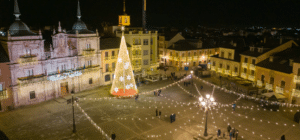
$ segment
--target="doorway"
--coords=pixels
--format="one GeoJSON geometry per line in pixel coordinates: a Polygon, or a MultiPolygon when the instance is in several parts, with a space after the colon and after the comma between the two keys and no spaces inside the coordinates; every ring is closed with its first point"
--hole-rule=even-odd
{"type": "Polygon", "coordinates": [[[68,88],[68,82],[64,82],[66,83],[61,83],[61,96],[65,96],[69,93],[68,88]]]}

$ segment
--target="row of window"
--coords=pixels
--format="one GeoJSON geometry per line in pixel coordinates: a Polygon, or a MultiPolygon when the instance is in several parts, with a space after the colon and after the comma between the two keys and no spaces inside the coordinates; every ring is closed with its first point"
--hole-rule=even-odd
{"type": "MultiPolygon", "coordinates": [[[[226,65],[226,70],[230,70],[230,65],[226,65]]],[[[234,67],[234,72],[238,72],[238,67],[234,67]]],[[[219,68],[223,68],[223,64],[221,62],[219,65],[219,68]]],[[[212,66],[216,66],[216,62],[214,60],[212,66]]],[[[245,74],[247,71],[247,69],[243,69],[246,70],[245,74]]]]}
{"type": "MultiPolygon", "coordinates": [[[[244,59],[244,63],[248,63],[248,58],[246,56],[244,59]]],[[[251,64],[255,64],[255,61],[257,60],[253,59],[252,58],[251,64]]]]}
{"type": "MultiPolygon", "coordinates": [[[[191,55],[191,54],[189,51],[187,55],[189,58],[191,55]]],[[[177,51],[175,57],[178,57],[179,55],[177,51]]],[[[197,51],[196,53],[195,51],[193,56],[197,56],[197,51]]],[[[184,57],[185,57],[185,53],[182,53],[181,56],[184,57]]],[[[170,56],[173,56],[173,52],[170,52],[170,56]]],[[[213,51],[209,50],[209,54],[212,54],[212,52],[213,51]]],[[[204,54],[207,54],[207,51],[204,51],[204,54]]],[[[201,51],[199,51],[199,54],[201,54],[201,51]]]]}
{"type": "MultiPolygon", "coordinates": [[[[105,64],[105,72],[109,72],[110,70],[110,64],[105,64]]],[[[149,60],[147,59],[145,60],[143,60],[143,65],[149,65],[149,60]]],[[[115,62],[112,63],[112,67],[111,71],[114,71],[115,69],[115,62]]],[[[134,65],[139,65],[140,63],[139,59],[138,61],[137,59],[134,63],[136,64],[134,65]]]]}
{"type": "MultiPolygon", "coordinates": [[[[141,39],[133,39],[133,45],[141,45],[141,39]]],[[[149,44],[149,40],[147,39],[143,39],[143,45],[148,45],[149,44]]],[[[153,40],[151,37],[150,41],[150,45],[153,45],[153,40]]]]}
{"type": "MultiPolygon", "coordinates": [[[[274,77],[270,77],[270,82],[268,83],[273,85],[274,83],[274,77]]],[[[284,89],[285,87],[285,81],[281,81],[281,83],[280,87],[284,89]]],[[[263,75],[261,75],[261,80],[263,84],[265,81],[265,76],[263,75]]],[[[297,90],[299,88],[300,88],[300,84],[299,86],[297,83],[296,86],[297,90]],[[297,84],[298,86],[298,87],[297,89],[297,84]]]]}

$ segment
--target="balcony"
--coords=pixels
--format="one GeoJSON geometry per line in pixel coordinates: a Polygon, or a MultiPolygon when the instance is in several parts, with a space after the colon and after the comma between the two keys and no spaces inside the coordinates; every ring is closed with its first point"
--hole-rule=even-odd
{"type": "Polygon", "coordinates": [[[111,58],[112,60],[117,59],[117,56],[111,56],[111,58]]]}
{"type": "Polygon", "coordinates": [[[216,70],[215,66],[211,66],[211,70],[215,71],[216,70]]]}
{"type": "Polygon", "coordinates": [[[238,73],[239,72],[232,72],[232,76],[239,76],[238,73]]]}
{"type": "Polygon", "coordinates": [[[241,73],[241,77],[245,79],[247,79],[247,74],[245,73],[241,73]]]}
{"type": "Polygon", "coordinates": [[[258,87],[262,87],[262,81],[261,80],[257,80],[257,85],[258,87]]]}
{"type": "Polygon", "coordinates": [[[225,70],[225,74],[227,75],[231,75],[231,70],[225,70]]]}
{"type": "Polygon", "coordinates": [[[36,83],[40,82],[45,81],[47,80],[47,76],[46,76],[43,74],[39,75],[37,75],[25,77],[18,78],[18,83],[21,85],[25,85],[29,84],[36,83]]]}
{"type": "Polygon", "coordinates": [[[255,70],[255,65],[254,64],[250,64],[250,70],[255,70]]]}
{"type": "Polygon", "coordinates": [[[7,99],[8,97],[7,92],[6,94],[6,90],[2,90],[4,91],[0,91],[0,100],[7,99]]]}
{"type": "Polygon", "coordinates": [[[222,68],[218,68],[218,72],[221,73],[223,73],[223,69],[222,68]]]}
{"type": "Polygon", "coordinates": [[[248,80],[253,81],[255,81],[255,76],[253,75],[249,75],[248,78],[248,80]]]}
{"type": "Polygon", "coordinates": [[[20,58],[19,63],[23,64],[27,63],[31,63],[39,61],[37,59],[37,55],[22,55],[24,56],[20,56],[20,58]]]}
{"type": "Polygon", "coordinates": [[[84,49],[83,51],[83,55],[94,55],[95,53],[95,49],[89,49],[91,48],[87,49],[84,49]]]}
{"type": "Polygon", "coordinates": [[[300,89],[293,89],[292,94],[292,96],[296,97],[300,97],[300,89]]]}
{"type": "Polygon", "coordinates": [[[84,69],[82,69],[83,73],[87,73],[96,71],[100,70],[100,65],[90,65],[92,66],[88,66],[84,69]]]}
{"type": "Polygon", "coordinates": [[[283,94],[284,93],[284,89],[280,87],[276,86],[275,93],[278,93],[283,94]]]}
{"type": "Polygon", "coordinates": [[[243,61],[242,66],[243,68],[247,68],[248,67],[248,63],[244,63],[243,61]]]}
{"type": "Polygon", "coordinates": [[[187,57],[181,57],[181,61],[186,61],[187,59],[187,57]]]}
{"type": "Polygon", "coordinates": [[[294,75],[294,82],[296,83],[300,83],[300,76],[296,75],[294,75]]]}
{"type": "Polygon", "coordinates": [[[142,58],[141,54],[133,54],[133,57],[131,58],[136,59],[142,59],[142,58]]]}
{"type": "Polygon", "coordinates": [[[192,57],[187,57],[188,61],[192,61],[193,60],[192,57]]]}
{"type": "Polygon", "coordinates": [[[273,90],[273,85],[268,83],[266,83],[265,88],[265,89],[269,90],[273,90]]]}
{"type": "Polygon", "coordinates": [[[180,58],[176,57],[173,57],[173,60],[178,60],[180,58]]]}

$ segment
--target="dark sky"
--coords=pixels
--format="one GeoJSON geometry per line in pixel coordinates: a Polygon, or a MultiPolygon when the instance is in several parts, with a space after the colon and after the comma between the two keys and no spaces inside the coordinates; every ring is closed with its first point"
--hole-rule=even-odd
{"type": "MultiPolygon", "coordinates": [[[[147,24],[150,26],[167,26],[184,27],[192,25],[200,25],[217,27],[238,26],[250,26],[254,25],[263,26],[295,26],[299,27],[300,19],[300,0],[147,0],[147,24]]],[[[58,21],[61,21],[63,28],[70,29],[75,21],[76,17],[77,0],[18,0],[19,6],[21,13],[21,20],[29,26],[37,26],[41,27],[45,25],[57,25],[58,21]]],[[[115,26],[117,23],[117,16],[122,13],[122,0],[80,0],[81,6],[82,20],[87,24],[93,27],[100,27],[102,22],[109,22],[115,26]]],[[[142,0],[126,0],[126,13],[131,15],[131,20],[132,26],[141,26],[142,21],[142,0]]],[[[8,26],[14,21],[13,10],[13,0],[0,0],[0,27],[8,26]]]]}

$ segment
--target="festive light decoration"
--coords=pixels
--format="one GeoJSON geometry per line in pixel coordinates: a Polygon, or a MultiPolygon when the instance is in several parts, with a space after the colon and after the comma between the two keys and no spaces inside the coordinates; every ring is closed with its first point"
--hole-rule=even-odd
{"type": "Polygon", "coordinates": [[[133,72],[130,59],[129,57],[127,48],[125,40],[124,33],[122,33],[119,55],[118,56],[118,60],[116,65],[116,69],[114,74],[115,78],[114,77],[113,83],[111,89],[111,94],[115,96],[133,96],[138,93],[135,80],[133,74],[133,72]]]}

